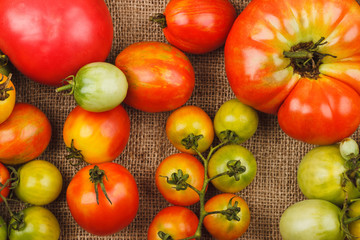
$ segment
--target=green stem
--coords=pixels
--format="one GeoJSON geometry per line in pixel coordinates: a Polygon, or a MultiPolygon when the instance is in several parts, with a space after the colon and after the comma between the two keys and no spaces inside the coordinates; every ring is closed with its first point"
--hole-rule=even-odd
{"type": "Polygon", "coordinates": [[[73,88],[73,85],[72,84],[68,84],[57,88],[57,89],[54,91],[59,92],[71,89],[73,88]]]}
{"type": "Polygon", "coordinates": [[[344,222],[345,224],[349,224],[356,221],[360,220],[360,216],[356,216],[358,217],[349,218],[344,220],[344,222]]]}

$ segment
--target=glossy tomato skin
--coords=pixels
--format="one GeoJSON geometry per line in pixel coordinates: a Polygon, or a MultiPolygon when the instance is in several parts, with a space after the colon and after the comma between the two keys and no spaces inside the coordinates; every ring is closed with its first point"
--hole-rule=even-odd
{"type": "Polygon", "coordinates": [[[63,183],[62,175],[56,166],[51,163],[47,161],[41,160],[33,160],[21,166],[18,170],[19,180],[14,192],[19,199],[27,203],[34,205],[46,205],[54,201],[60,194],[62,189],[63,183]]]}
{"type": "Polygon", "coordinates": [[[40,0],[17,0],[15,1],[1,1],[0,8],[4,10],[0,18],[0,27],[2,30],[0,34],[0,49],[5,53],[16,68],[31,79],[44,84],[53,85],[60,85],[62,80],[68,76],[75,74],[78,69],[87,63],[105,60],[109,53],[111,48],[113,37],[113,27],[110,13],[104,1],[100,0],[68,0],[59,2],[55,0],[48,1],[40,0]]]}
{"type": "Polygon", "coordinates": [[[310,200],[305,200],[294,204],[287,208],[282,215],[280,221],[280,232],[283,240],[306,240],[310,239],[315,240],[344,240],[344,234],[341,228],[339,218],[340,220],[340,210],[336,205],[324,200],[312,199],[310,200]]]}
{"type": "Polygon", "coordinates": [[[209,161],[208,168],[208,176],[211,178],[219,174],[229,171],[231,169],[227,166],[230,161],[240,161],[241,166],[244,168],[244,172],[236,174],[240,180],[236,180],[234,176],[231,177],[226,175],[216,178],[210,182],[219,190],[223,192],[231,193],[235,193],[240,191],[247,187],[251,183],[255,177],[257,170],[257,164],[255,159],[253,155],[250,151],[243,147],[239,145],[226,145],[215,152],[211,157],[209,161]]]}
{"type": "Polygon", "coordinates": [[[156,171],[155,176],[155,180],[157,188],[166,200],[171,203],[178,206],[188,206],[194,204],[199,201],[199,195],[193,190],[188,187],[184,190],[179,190],[179,191],[175,189],[176,185],[169,184],[166,179],[171,179],[171,175],[174,173],[178,173],[178,170],[181,170],[184,175],[188,173],[189,177],[186,182],[194,187],[200,191],[202,190],[204,179],[204,168],[201,162],[196,158],[192,155],[185,153],[179,153],[170,156],[166,158],[161,162],[156,171]]]}
{"type": "MultiPolygon", "coordinates": [[[[4,186],[10,177],[10,174],[8,170],[4,165],[0,163],[0,183],[4,186]]],[[[9,194],[10,190],[9,187],[5,187],[0,193],[0,194],[6,198],[9,194]]],[[[2,198],[0,198],[0,203],[3,202],[2,198]]]]}
{"type": "Polygon", "coordinates": [[[117,57],[114,64],[123,71],[127,78],[129,86],[126,98],[125,103],[139,110],[147,112],[163,112],[173,110],[185,104],[192,94],[195,82],[195,76],[193,68],[189,60],[184,53],[172,46],[161,42],[139,42],[131,45],[124,49],[117,57]]]}
{"type": "MultiPolygon", "coordinates": [[[[60,236],[60,226],[58,221],[52,212],[47,209],[43,207],[37,206],[32,206],[23,210],[24,216],[24,220],[25,224],[24,228],[19,230],[15,230],[9,227],[9,240],[21,240],[25,239],[30,240],[58,240],[60,236]]],[[[13,223],[15,219],[11,218],[9,225],[13,223]]]]}
{"type": "Polygon", "coordinates": [[[227,0],[200,0],[196,1],[188,0],[171,0],[167,5],[164,13],[166,20],[166,26],[163,30],[165,36],[169,43],[186,52],[197,54],[207,53],[221,47],[225,42],[227,36],[236,17],[236,11],[233,5],[227,0]]]}
{"type": "Polygon", "coordinates": [[[238,238],[244,234],[247,230],[249,226],[250,222],[250,211],[248,206],[246,202],[240,197],[233,194],[224,193],[215,196],[206,202],[205,207],[205,211],[209,212],[226,210],[229,203],[230,199],[232,199],[232,205],[236,202],[238,202],[238,206],[241,210],[237,215],[240,219],[240,221],[233,220],[229,221],[224,215],[220,214],[211,214],[205,217],[203,224],[209,233],[214,237],[219,240],[234,240],[238,238]]]}
{"type": "Polygon", "coordinates": [[[235,21],[225,45],[225,64],[227,76],[232,89],[240,101],[262,112],[277,114],[280,107],[279,122],[284,131],[293,138],[313,144],[331,144],[346,136],[351,135],[360,124],[359,109],[359,100],[360,86],[357,73],[359,66],[357,58],[360,52],[358,33],[352,34],[353,29],[360,27],[360,9],[357,1],[349,0],[339,2],[335,0],[327,1],[322,0],[312,1],[280,0],[275,4],[268,0],[256,0],[251,2],[235,21]],[[299,43],[317,42],[323,36],[326,44],[317,47],[317,51],[324,54],[331,54],[337,58],[327,56],[322,59],[317,76],[313,77],[299,74],[290,63],[290,59],[284,56],[284,51],[289,51],[299,43]],[[313,9],[320,9],[314,16],[313,9]]]}
{"type": "MultiPolygon", "coordinates": [[[[300,189],[307,198],[314,199],[321,199],[329,201],[339,206],[343,204],[345,197],[345,193],[342,186],[343,178],[343,174],[347,171],[345,159],[343,159],[340,153],[338,145],[333,145],[329,146],[318,146],[309,151],[303,158],[298,166],[297,177],[297,181],[300,189]]],[[[360,193],[356,188],[351,181],[347,181],[345,187],[349,200],[360,197],[360,193]]]]}
{"type": "MultiPolygon", "coordinates": [[[[359,240],[360,238],[360,220],[356,220],[358,221],[353,222],[348,225],[348,228],[350,232],[350,234],[354,236],[351,240],[359,240]]],[[[360,216],[360,201],[356,201],[349,206],[348,215],[351,218],[360,216]]]]}
{"type": "Polygon", "coordinates": [[[202,135],[204,136],[198,142],[198,151],[203,152],[207,150],[211,145],[213,141],[214,137],[214,130],[213,126],[212,121],[205,111],[200,108],[196,106],[185,106],[178,109],[171,113],[167,120],[166,125],[166,133],[169,140],[179,151],[192,154],[197,153],[192,149],[187,149],[182,145],[181,141],[193,133],[195,136],[202,135]]]}
{"type": "Polygon", "coordinates": [[[160,240],[162,239],[158,236],[158,232],[161,231],[165,233],[170,235],[174,239],[181,239],[193,236],[195,233],[199,222],[198,218],[192,211],[187,208],[179,206],[171,206],[161,210],[154,218],[149,227],[148,231],[148,235],[147,240],[160,240]]]}
{"type": "Polygon", "coordinates": [[[137,186],[134,178],[128,170],[119,164],[113,163],[103,163],[97,165],[100,169],[105,171],[106,178],[104,177],[103,182],[108,196],[112,203],[108,201],[99,186],[99,205],[97,203],[94,185],[89,179],[89,170],[94,168],[94,165],[89,165],[81,169],[72,179],[67,189],[66,197],[69,209],[76,222],[84,229],[90,233],[101,236],[110,235],[118,232],[130,224],[135,217],[138,209],[139,201],[139,196],[137,186]]]}
{"type": "MultiPolygon", "coordinates": [[[[15,105],[16,97],[16,92],[15,87],[11,80],[10,81],[3,89],[0,86],[0,124],[4,122],[10,115],[12,112],[15,105]],[[2,95],[2,90],[6,89],[10,89],[11,88],[14,90],[6,91],[7,92],[3,95],[8,94],[8,97],[2,95]],[[2,97],[3,97],[5,98],[3,99],[2,97]]],[[[4,84],[7,81],[8,77],[0,73],[0,84],[4,84]]]]}
{"type": "Polygon", "coordinates": [[[125,109],[120,105],[109,111],[101,112],[89,112],[78,106],[73,109],[68,116],[64,124],[63,131],[63,138],[67,147],[71,147],[72,139],[74,147],[78,150],[80,150],[84,160],[90,164],[106,162],[112,161],[121,154],[127,144],[130,133],[130,119],[125,109]]]}
{"type": "Polygon", "coordinates": [[[16,103],[14,108],[9,118],[5,122],[0,125],[0,162],[5,164],[14,165],[24,163],[36,158],[46,149],[51,139],[51,125],[45,114],[39,109],[31,104],[23,103],[16,103]]]}
{"type": "Polygon", "coordinates": [[[2,216],[0,216],[0,240],[7,240],[7,225],[2,216]]]}

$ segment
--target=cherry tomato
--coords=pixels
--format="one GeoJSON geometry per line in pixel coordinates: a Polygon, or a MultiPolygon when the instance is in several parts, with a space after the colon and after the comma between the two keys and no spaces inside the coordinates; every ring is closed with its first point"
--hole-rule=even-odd
{"type": "Polygon", "coordinates": [[[130,119],[125,109],[120,105],[109,111],[96,113],[87,111],[79,106],[76,107],[71,111],[66,120],[63,129],[63,138],[66,145],[71,152],[70,156],[77,158],[80,158],[91,164],[112,161],[121,154],[127,144],[130,133],[130,119]]]}
{"type": "Polygon", "coordinates": [[[12,113],[6,121],[0,125],[0,162],[11,165],[21,164],[36,158],[47,148],[51,138],[51,125],[45,114],[39,109],[31,104],[21,103],[16,103],[12,113]]]}
{"type": "Polygon", "coordinates": [[[167,44],[159,42],[139,42],[129,46],[122,51],[116,58],[115,65],[124,72],[128,80],[129,88],[125,99],[125,103],[137,109],[147,112],[161,112],[173,110],[185,104],[192,94],[195,82],[195,76],[193,68],[188,58],[179,50],[167,44]]]}
{"type": "Polygon", "coordinates": [[[193,204],[199,201],[199,195],[192,189],[188,187],[188,184],[200,191],[202,189],[204,181],[204,168],[201,162],[196,158],[192,155],[184,153],[179,153],[170,156],[166,158],[161,162],[156,171],[155,175],[156,185],[158,189],[165,199],[169,202],[175,205],[184,206],[188,206],[193,204]]]}
{"type": "Polygon", "coordinates": [[[197,54],[206,53],[214,50],[220,47],[224,44],[231,27],[236,17],[236,11],[232,4],[227,0],[199,0],[195,1],[189,0],[171,0],[166,6],[164,14],[161,14],[152,20],[163,24],[162,25],[164,34],[169,43],[186,52],[197,54]]]}
{"type": "Polygon", "coordinates": [[[214,122],[214,126],[215,132],[218,138],[223,142],[226,135],[227,130],[233,131],[237,135],[237,139],[236,143],[243,143],[252,136],[256,132],[258,125],[259,118],[257,112],[252,108],[242,103],[237,99],[232,99],[221,105],[221,106],[215,115],[214,122]]]}
{"type": "MultiPolygon", "coordinates": [[[[160,240],[165,238],[160,238],[158,234],[166,234],[170,235],[174,239],[181,239],[193,236],[196,232],[199,221],[197,216],[190,210],[184,207],[178,206],[171,206],[161,210],[154,218],[149,227],[148,231],[148,235],[147,240],[160,240]]],[[[194,238],[190,240],[195,240],[194,238]]]]}
{"type": "MultiPolygon", "coordinates": [[[[9,194],[10,190],[9,187],[9,183],[7,187],[3,188],[4,185],[7,184],[7,183],[10,178],[10,174],[8,170],[4,165],[0,163],[0,189],[3,189],[0,192],[1,195],[6,198],[9,194]]],[[[3,202],[2,198],[0,198],[0,203],[3,202]]]]}
{"type": "Polygon", "coordinates": [[[139,201],[139,196],[137,186],[135,180],[129,171],[119,164],[113,163],[103,163],[96,165],[89,165],[81,169],[72,179],[67,189],[66,197],[69,209],[76,222],[84,229],[90,233],[101,236],[115,234],[130,224],[135,217],[138,209],[139,201]],[[101,189],[105,188],[105,192],[101,189]]]}
{"type": "Polygon", "coordinates": [[[15,217],[11,218],[9,225],[9,240],[58,240],[60,236],[60,226],[58,221],[52,212],[45,208],[38,206],[32,206],[22,210],[23,220],[23,224],[16,224],[21,225],[19,229],[15,229],[11,226],[16,223],[15,217]]]}
{"type": "Polygon", "coordinates": [[[231,194],[227,194],[223,193],[215,196],[206,202],[205,207],[205,211],[210,212],[219,211],[223,211],[230,208],[229,204],[233,207],[238,208],[239,211],[235,211],[235,215],[239,219],[229,219],[224,215],[219,213],[213,214],[206,216],[203,223],[208,232],[214,237],[219,240],[234,240],[238,238],[244,234],[247,230],[250,223],[250,212],[247,204],[241,197],[231,194]]]}
{"type": "Polygon", "coordinates": [[[113,26],[111,16],[106,4],[103,0],[65,0],[63,1],[51,0],[45,2],[41,0],[5,0],[0,2],[0,7],[3,11],[0,17],[0,49],[8,56],[10,60],[17,69],[29,78],[38,82],[50,85],[60,85],[62,80],[68,76],[75,74],[78,69],[88,63],[100,61],[104,61],[110,52],[113,38],[113,26]]]}
{"type": "Polygon", "coordinates": [[[257,168],[257,164],[255,159],[253,155],[250,151],[243,147],[239,145],[226,145],[215,152],[211,157],[209,161],[208,168],[208,174],[210,178],[224,173],[228,173],[224,175],[216,178],[211,181],[211,182],[217,189],[223,192],[234,193],[238,192],[242,190],[248,186],[253,180],[256,174],[257,168]]]}
{"type": "Polygon", "coordinates": [[[2,216],[0,216],[0,240],[7,240],[7,225],[2,216]]]}
{"type": "Polygon", "coordinates": [[[8,77],[0,73],[0,124],[2,123],[9,117],[12,112],[15,105],[16,95],[15,87],[10,79],[11,75],[8,77]]]}
{"type": "MultiPolygon", "coordinates": [[[[360,238],[360,220],[356,220],[358,221],[351,222],[348,226],[348,227],[350,234],[354,236],[351,240],[359,240],[360,238]]],[[[357,217],[360,216],[360,201],[356,201],[350,205],[348,212],[348,216],[351,218],[357,217]]]]}
{"type": "Polygon", "coordinates": [[[360,29],[360,9],[357,1],[351,0],[338,1],[310,0],[301,1],[293,0],[280,0],[275,3],[267,0],[254,0],[243,10],[234,23],[225,44],[225,63],[226,73],[231,87],[238,99],[245,104],[249,105],[262,112],[277,114],[279,123],[284,132],[293,138],[315,145],[328,145],[340,141],[344,138],[349,136],[358,128],[360,121],[360,83],[358,75],[359,61],[355,56],[360,55],[359,37],[357,29],[360,29]]]}
{"type": "Polygon", "coordinates": [[[33,205],[46,205],[54,201],[59,195],[62,189],[63,180],[60,172],[56,166],[49,162],[42,160],[33,160],[21,166],[18,170],[18,175],[19,179],[18,184],[15,189],[15,193],[18,198],[23,201],[29,203],[33,205]]]}
{"type": "Polygon", "coordinates": [[[214,137],[214,131],[212,121],[205,111],[200,108],[196,106],[185,106],[178,109],[171,113],[167,120],[166,125],[166,133],[169,140],[179,151],[192,154],[197,153],[191,148],[187,149],[182,143],[186,142],[190,147],[195,140],[196,145],[199,152],[203,152],[207,150],[211,145],[213,141],[214,137]],[[188,135],[192,135],[190,139],[188,135]]]}

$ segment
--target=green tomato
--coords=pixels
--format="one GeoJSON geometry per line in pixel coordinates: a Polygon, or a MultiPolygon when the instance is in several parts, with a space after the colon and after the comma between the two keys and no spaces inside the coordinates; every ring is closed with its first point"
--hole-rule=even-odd
{"type": "Polygon", "coordinates": [[[125,74],[118,68],[112,64],[104,62],[95,62],[86,65],[81,68],[80,69],[73,80],[68,80],[69,84],[65,86],[61,87],[56,90],[57,92],[68,89],[72,89],[72,92],[77,103],[79,105],[87,111],[96,112],[102,112],[111,110],[123,102],[126,96],[128,88],[128,83],[125,74]]]}
{"type": "Polygon", "coordinates": [[[223,173],[229,173],[216,178],[211,181],[214,186],[219,190],[223,192],[232,193],[239,192],[250,184],[253,180],[256,174],[257,168],[257,164],[255,159],[252,153],[245,148],[239,145],[226,145],[215,152],[212,156],[209,161],[208,168],[208,174],[210,178],[223,173]]]}
{"type": "Polygon", "coordinates": [[[60,227],[58,221],[54,215],[47,209],[42,207],[36,206],[31,207],[27,208],[22,211],[24,224],[17,230],[12,227],[16,222],[15,218],[11,218],[9,225],[9,240],[58,240],[60,236],[60,227]]]}
{"type": "Polygon", "coordinates": [[[60,171],[54,165],[49,162],[42,160],[34,160],[27,163],[20,167],[18,171],[19,175],[19,181],[17,186],[15,189],[15,193],[18,198],[23,201],[35,205],[45,205],[50,203],[54,201],[59,195],[62,189],[63,180],[60,171]]]}
{"type": "Polygon", "coordinates": [[[10,72],[10,67],[8,59],[6,55],[3,55],[1,51],[0,52],[0,74],[2,74],[6,76],[8,76],[10,72]]]}
{"type": "MultiPolygon", "coordinates": [[[[329,146],[320,146],[314,148],[307,153],[301,161],[298,167],[297,178],[298,184],[300,189],[305,196],[310,199],[321,199],[329,201],[340,206],[343,204],[345,197],[345,193],[342,186],[342,183],[344,179],[344,175],[348,169],[346,167],[346,162],[341,155],[338,145],[333,145],[329,146]]],[[[349,200],[360,197],[360,193],[352,183],[351,181],[346,181],[345,189],[347,190],[349,200]]]]}
{"type": "Polygon", "coordinates": [[[345,236],[343,231],[341,230],[340,217],[340,210],[336,205],[324,200],[312,199],[295,203],[285,210],[280,219],[280,232],[283,240],[343,240],[345,236]]]}
{"type": "Polygon", "coordinates": [[[252,136],[256,132],[258,125],[258,121],[259,121],[257,112],[252,108],[242,103],[237,99],[233,99],[226,102],[220,107],[215,116],[214,120],[214,124],[215,132],[218,138],[223,141],[226,136],[225,131],[230,130],[236,133],[238,137],[238,139],[236,143],[240,143],[244,142],[252,136]]]}
{"type": "Polygon", "coordinates": [[[0,240],[6,240],[7,238],[7,227],[6,223],[3,218],[4,217],[0,216],[0,240]]]}
{"type": "MultiPolygon", "coordinates": [[[[351,235],[354,236],[351,240],[360,240],[360,220],[356,220],[358,221],[351,222],[348,226],[348,230],[349,229],[351,235]]],[[[357,217],[360,216],[360,201],[356,201],[350,205],[348,212],[348,216],[351,218],[357,217]]]]}

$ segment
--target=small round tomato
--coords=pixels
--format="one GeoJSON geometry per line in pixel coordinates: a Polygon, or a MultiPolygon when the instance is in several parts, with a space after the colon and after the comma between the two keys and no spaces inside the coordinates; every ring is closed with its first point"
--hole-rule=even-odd
{"type": "Polygon", "coordinates": [[[32,206],[23,210],[20,214],[23,215],[23,224],[19,224],[13,216],[11,219],[9,225],[9,240],[58,240],[60,236],[60,226],[58,221],[52,212],[45,208],[38,206],[32,206]],[[17,229],[13,228],[14,224],[20,227],[17,229]]]}
{"type": "Polygon", "coordinates": [[[312,199],[310,200],[305,200],[294,204],[287,208],[282,215],[280,221],[280,232],[283,240],[343,240],[344,236],[339,219],[340,219],[340,210],[336,205],[324,200],[312,199]]]}
{"type": "Polygon", "coordinates": [[[231,27],[236,17],[236,12],[234,7],[229,0],[199,0],[195,1],[191,0],[171,0],[167,5],[164,14],[161,14],[153,18],[153,21],[160,23],[166,38],[169,42],[171,44],[186,52],[197,54],[207,53],[220,47],[224,44],[231,27]]]}
{"type": "Polygon", "coordinates": [[[129,46],[122,51],[116,58],[115,65],[123,71],[127,78],[129,86],[128,92],[125,99],[125,103],[139,110],[147,112],[161,112],[173,110],[185,104],[191,95],[195,84],[195,74],[191,63],[184,53],[172,46],[161,42],[139,42],[129,46]]]}
{"type": "MultiPolygon", "coordinates": [[[[309,151],[303,158],[298,166],[297,179],[299,187],[303,194],[308,198],[313,199],[313,198],[326,200],[340,206],[343,204],[346,195],[342,185],[345,179],[345,175],[348,170],[346,162],[342,157],[338,145],[330,145],[328,146],[322,146],[316,147],[309,151]]],[[[360,197],[360,193],[351,181],[347,180],[345,187],[349,200],[360,197]]]]}
{"type": "Polygon", "coordinates": [[[166,133],[169,140],[179,151],[192,154],[197,153],[192,149],[192,146],[195,146],[199,152],[203,152],[207,150],[211,145],[213,141],[214,137],[214,131],[212,121],[206,112],[200,108],[196,106],[185,106],[178,109],[171,113],[167,120],[166,125],[166,133]]]}
{"type": "Polygon", "coordinates": [[[2,216],[0,216],[0,240],[7,240],[7,225],[2,216]]]}
{"type": "Polygon", "coordinates": [[[47,147],[51,139],[51,125],[45,114],[39,109],[31,104],[21,103],[16,103],[12,113],[8,119],[4,123],[0,124],[0,162],[5,164],[14,165],[24,163],[36,158],[41,154],[42,154],[47,147]]]}
{"type": "Polygon", "coordinates": [[[175,205],[188,206],[193,204],[199,201],[199,195],[192,189],[187,185],[190,185],[195,188],[201,191],[204,181],[204,168],[200,161],[192,155],[185,153],[179,153],[170,156],[166,158],[161,162],[156,171],[155,175],[156,185],[158,189],[165,199],[169,202],[175,205]]]}
{"type": "MultiPolygon", "coordinates": [[[[348,225],[348,229],[351,235],[353,235],[353,238],[350,240],[360,240],[360,220],[359,220],[352,222],[348,225]]],[[[348,213],[348,217],[352,218],[360,216],[360,201],[356,201],[350,205],[349,208],[348,213]]]]}
{"type": "Polygon", "coordinates": [[[21,166],[18,170],[18,178],[19,176],[18,184],[15,189],[15,193],[18,198],[23,201],[29,203],[33,205],[46,205],[54,201],[59,195],[62,189],[63,180],[60,172],[56,166],[49,162],[42,160],[33,160],[21,166]]]}
{"type": "Polygon", "coordinates": [[[205,207],[205,211],[209,213],[217,211],[225,211],[230,209],[233,214],[231,217],[225,215],[221,213],[215,213],[207,215],[204,219],[204,225],[208,232],[214,237],[219,240],[234,240],[238,238],[244,234],[247,230],[250,223],[250,211],[246,202],[240,197],[233,194],[228,194],[224,193],[215,196],[206,202],[205,207]]]}
{"type": "Polygon", "coordinates": [[[236,99],[232,99],[222,104],[216,114],[214,120],[214,126],[215,132],[218,138],[222,141],[224,141],[227,135],[227,131],[233,131],[237,136],[236,143],[243,143],[252,136],[256,132],[258,125],[259,118],[257,112],[252,108],[242,103],[236,99]]]}
{"type": "Polygon", "coordinates": [[[67,89],[71,89],[71,93],[73,94],[76,101],[84,110],[95,112],[101,112],[110,110],[121,104],[125,97],[128,89],[128,84],[124,73],[115,66],[109,63],[103,62],[95,62],[86,65],[79,69],[75,77],[71,76],[72,79],[68,80],[69,84],[56,89],[57,92],[62,91],[67,89]]]}
{"type": "MultiPolygon", "coordinates": [[[[3,187],[7,182],[10,178],[10,174],[8,170],[4,165],[0,163],[0,182],[2,185],[2,186],[0,185],[0,189],[2,189],[1,191],[0,192],[1,195],[6,198],[9,194],[10,191],[9,186],[9,185],[7,186],[3,189],[2,190],[3,187]]],[[[3,202],[2,198],[0,198],[0,203],[3,202]]]]}
{"type": "Polygon", "coordinates": [[[87,111],[79,106],[76,107],[71,111],[66,120],[63,129],[63,138],[66,145],[71,153],[69,157],[79,158],[91,164],[113,161],[117,157],[119,156],[124,149],[128,141],[130,133],[130,119],[125,109],[120,105],[109,111],[96,113],[87,111]]]}
{"type": "Polygon", "coordinates": [[[14,85],[10,79],[11,79],[11,73],[9,77],[8,77],[0,73],[0,124],[4,122],[9,117],[12,112],[15,105],[16,95],[16,93],[14,85]]]}
{"type": "Polygon", "coordinates": [[[243,147],[239,145],[226,145],[215,152],[211,157],[209,161],[208,168],[208,174],[210,178],[218,175],[225,174],[212,180],[211,183],[219,190],[223,192],[233,193],[238,192],[247,187],[253,180],[256,174],[257,168],[257,164],[255,159],[253,155],[250,151],[243,147]]]}
{"type": "Polygon", "coordinates": [[[121,165],[114,163],[103,163],[96,165],[89,165],[81,169],[72,179],[67,189],[66,196],[68,206],[71,213],[77,223],[84,229],[90,233],[101,236],[110,235],[118,232],[130,224],[135,217],[138,209],[139,201],[139,196],[136,182],[130,172],[121,165]]]}
{"type": "Polygon", "coordinates": [[[166,238],[160,238],[159,235],[160,233],[163,237],[166,234],[170,235],[172,239],[181,239],[190,237],[194,235],[197,229],[199,221],[197,216],[192,211],[187,208],[178,206],[171,206],[161,210],[154,218],[149,227],[147,240],[160,240],[166,238]]]}

